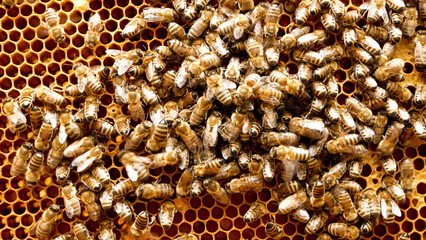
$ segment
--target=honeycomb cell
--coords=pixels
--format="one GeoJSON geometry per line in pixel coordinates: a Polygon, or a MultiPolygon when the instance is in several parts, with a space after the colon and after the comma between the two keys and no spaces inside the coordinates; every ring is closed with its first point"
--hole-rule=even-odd
{"type": "Polygon", "coordinates": [[[3,46],[4,53],[5,52],[11,54],[11,53],[15,52],[16,48],[16,45],[12,42],[6,42],[3,46]]]}
{"type": "Polygon", "coordinates": [[[5,196],[4,196],[6,201],[10,202],[14,202],[17,198],[17,195],[15,191],[14,190],[10,190],[5,192],[5,196]]]}
{"type": "Polygon", "coordinates": [[[26,201],[30,199],[31,198],[31,194],[29,189],[25,188],[21,189],[18,192],[18,196],[21,201],[26,201]]]}
{"type": "Polygon", "coordinates": [[[2,29],[9,30],[10,30],[14,27],[14,23],[13,20],[7,17],[5,19],[4,17],[1,21],[1,23],[2,29]]]}
{"type": "Polygon", "coordinates": [[[402,224],[402,230],[405,232],[411,232],[413,229],[413,223],[408,221],[404,221],[402,224]]]}
{"type": "MultiPolygon", "coordinates": [[[[0,84],[0,88],[3,90],[9,90],[12,86],[12,82],[9,78],[5,78],[0,84]]],[[[10,66],[9,68],[8,67],[9,71],[8,73],[7,71],[7,75],[10,77],[15,77],[13,76],[9,76],[13,74],[10,69],[12,68],[10,66]]],[[[15,68],[16,70],[18,69],[16,68],[15,68]]]]}
{"type": "Polygon", "coordinates": [[[424,231],[425,229],[425,221],[421,219],[417,219],[415,222],[415,229],[420,232],[420,231],[424,231]]]}
{"type": "Polygon", "coordinates": [[[19,29],[24,29],[27,25],[28,24],[26,18],[22,17],[19,17],[15,19],[15,26],[19,29]]]}
{"type": "Polygon", "coordinates": [[[414,166],[416,170],[420,171],[424,169],[424,160],[419,158],[416,158],[413,163],[414,163],[414,166]]]}

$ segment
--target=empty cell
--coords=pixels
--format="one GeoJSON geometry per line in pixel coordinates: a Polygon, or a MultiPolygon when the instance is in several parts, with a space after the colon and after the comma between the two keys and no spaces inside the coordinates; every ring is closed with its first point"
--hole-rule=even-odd
{"type": "Polygon", "coordinates": [[[421,170],[424,168],[424,160],[419,158],[418,158],[416,159],[415,159],[413,163],[414,163],[414,165],[415,169],[420,171],[421,170]]]}
{"type": "Polygon", "coordinates": [[[6,40],[8,36],[6,32],[1,30],[0,31],[0,42],[2,42],[6,40]]]}
{"type": "Polygon", "coordinates": [[[49,37],[49,31],[45,28],[37,28],[37,30],[36,34],[38,39],[45,39],[49,37]]]}
{"type": "Polygon", "coordinates": [[[342,105],[345,104],[345,101],[348,96],[344,94],[339,94],[337,97],[337,102],[342,105]]]}
{"type": "MultiPolygon", "coordinates": [[[[18,68],[15,66],[11,65],[6,68],[6,75],[12,78],[16,76],[17,76],[18,72],[18,68]]],[[[2,89],[9,89],[12,85],[11,80],[10,82],[10,78],[7,82],[8,83],[0,83],[2,89]]]]}
{"type": "MultiPolygon", "coordinates": [[[[17,45],[18,49],[19,52],[23,53],[27,53],[30,49],[30,44],[27,42],[23,40],[22,40],[20,41],[19,41],[17,45]]],[[[34,63],[34,60],[31,61],[31,62],[27,59],[25,60],[30,63],[34,63]]],[[[29,53],[32,55],[37,55],[34,53],[29,53]]]]}
{"type": "Polygon", "coordinates": [[[402,150],[400,149],[395,149],[393,153],[392,154],[395,160],[397,161],[401,160],[404,156],[402,150]]]}
{"type": "Polygon", "coordinates": [[[111,32],[113,32],[117,30],[117,22],[113,20],[108,20],[105,22],[105,26],[106,30],[107,30],[111,32]]]}
{"type": "Polygon", "coordinates": [[[201,205],[201,201],[199,197],[194,197],[190,199],[190,204],[191,208],[195,209],[200,207],[201,205]]]}
{"type": "Polygon", "coordinates": [[[203,233],[205,230],[205,224],[203,222],[199,221],[198,221],[194,223],[193,226],[193,231],[197,233],[203,233]]]}
{"type": "Polygon", "coordinates": [[[226,213],[227,217],[232,218],[236,217],[238,214],[238,213],[237,209],[233,206],[228,206],[226,209],[226,213]]]}
{"type": "Polygon", "coordinates": [[[141,34],[143,40],[152,40],[154,36],[154,32],[150,29],[144,29],[141,34]]]}
{"type": "Polygon", "coordinates": [[[402,224],[402,230],[406,232],[411,232],[413,229],[413,223],[408,221],[404,221],[402,224]]]}
{"type": "Polygon", "coordinates": [[[14,53],[13,55],[12,53],[12,62],[14,65],[18,65],[18,66],[22,64],[24,61],[24,56],[22,54],[18,53],[14,53]]]}
{"type": "Polygon", "coordinates": [[[120,32],[115,32],[113,36],[114,41],[117,43],[125,42],[124,41],[125,39],[123,38],[120,32]]]}
{"type": "Polygon", "coordinates": [[[156,28],[155,34],[156,38],[161,39],[166,39],[168,36],[168,30],[166,28],[162,27],[157,29],[156,28]]]}
{"type": "Polygon", "coordinates": [[[15,88],[19,89],[23,89],[26,85],[26,79],[22,77],[17,77],[19,78],[15,79],[13,84],[15,88]]]}
{"type": "Polygon", "coordinates": [[[16,42],[20,39],[21,35],[20,31],[14,30],[12,31],[10,31],[9,35],[9,39],[14,42],[16,42]]]}
{"type": "Polygon", "coordinates": [[[241,239],[241,235],[239,231],[237,230],[233,230],[229,233],[228,237],[229,235],[229,239],[241,239]]]}
{"type": "Polygon", "coordinates": [[[290,74],[296,74],[298,71],[298,67],[297,65],[293,63],[289,63],[288,65],[287,63],[288,71],[290,74]]]}
{"type": "Polygon", "coordinates": [[[202,208],[198,210],[197,214],[199,219],[204,220],[208,219],[210,217],[210,213],[209,210],[205,209],[206,208],[202,208]]]}
{"type": "Polygon", "coordinates": [[[190,233],[191,231],[191,225],[185,222],[184,222],[180,224],[179,227],[179,232],[182,233],[190,233]]]}
{"type": "Polygon", "coordinates": [[[6,42],[3,46],[3,51],[10,54],[11,53],[13,53],[16,49],[16,47],[14,43],[12,42],[6,42]]]}
{"type": "Polygon", "coordinates": [[[44,86],[49,86],[53,83],[54,83],[55,80],[53,76],[47,75],[48,76],[44,76],[42,80],[44,86]]]}
{"type": "MultiPolygon", "coordinates": [[[[426,192],[426,184],[422,182],[420,182],[419,184],[418,182],[417,189],[417,193],[420,194],[425,194],[426,192]]],[[[425,215],[426,213],[426,208],[425,210],[425,215]]]]}
{"type": "Polygon", "coordinates": [[[240,193],[234,193],[232,194],[231,195],[231,203],[234,205],[238,205],[242,203],[244,199],[243,195],[240,193]]]}
{"type": "Polygon", "coordinates": [[[177,226],[176,225],[172,225],[166,232],[167,235],[171,237],[177,236],[176,235],[178,232],[177,226]]]}
{"type": "Polygon", "coordinates": [[[152,236],[158,238],[163,234],[163,228],[161,226],[155,225],[151,227],[150,231],[152,236]]]}
{"type": "Polygon", "coordinates": [[[228,219],[223,219],[220,221],[220,225],[221,229],[222,229],[226,231],[230,230],[233,226],[232,221],[228,219]]]}
{"type": "Polygon", "coordinates": [[[72,25],[68,25],[67,28],[64,29],[66,34],[69,36],[73,36],[77,31],[77,29],[75,25],[74,24],[72,25]]]}
{"type": "Polygon", "coordinates": [[[16,202],[18,203],[13,204],[13,212],[18,215],[19,215],[23,214],[26,210],[26,206],[25,203],[21,202],[16,202]]]}
{"type": "Polygon", "coordinates": [[[423,144],[418,147],[418,151],[420,156],[425,157],[426,155],[426,144],[423,144]]]}
{"type": "Polygon", "coordinates": [[[22,17],[19,17],[15,19],[15,26],[19,29],[23,29],[27,26],[27,22],[26,18],[22,17]]]}
{"type": "Polygon", "coordinates": [[[114,0],[108,0],[106,1],[101,1],[103,2],[103,6],[106,8],[113,8],[115,5],[116,4],[114,0]]]}
{"type": "Polygon", "coordinates": [[[84,47],[82,50],[82,54],[81,56],[85,59],[91,59],[93,56],[93,51],[92,49],[88,47],[84,47]]]}
{"type": "Polygon", "coordinates": [[[114,8],[111,10],[111,14],[112,18],[113,18],[117,20],[121,20],[123,18],[124,14],[123,15],[123,10],[119,8],[114,8]]]}
{"type": "Polygon", "coordinates": [[[13,28],[14,27],[14,23],[13,20],[7,17],[5,19],[4,17],[1,21],[1,23],[2,29],[9,30],[13,28]]]}
{"type": "Polygon", "coordinates": [[[207,231],[213,233],[211,232],[216,232],[218,229],[218,225],[217,221],[211,220],[209,220],[206,224],[207,231]]]}
{"type": "Polygon", "coordinates": [[[133,6],[129,6],[125,8],[124,12],[126,16],[126,17],[131,18],[133,18],[137,13],[137,12],[136,8],[132,7],[133,6]]]}
{"type": "Polygon", "coordinates": [[[415,148],[411,147],[407,147],[405,150],[405,155],[409,158],[413,158],[417,156],[417,152],[415,148]]]}
{"type": "MultiPolygon", "coordinates": [[[[103,44],[107,44],[111,42],[112,41],[112,37],[110,33],[106,32],[102,32],[104,33],[101,33],[100,38],[100,42],[103,44]]],[[[100,56],[104,55],[105,49],[104,47],[98,47],[98,49],[101,49],[102,53],[100,56]]]]}
{"type": "Polygon", "coordinates": [[[203,206],[208,207],[206,208],[210,208],[214,205],[215,201],[213,197],[209,195],[207,195],[203,197],[202,202],[203,202],[203,206]]]}
{"type": "Polygon", "coordinates": [[[135,49],[135,46],[131,43],[125,43],[122,48],[124,52],[125,51],[129,51],[135,49]]]}
{"type": "Polygon", "coordinates": [[[79,51],[76,49],[71,48],[71,50],[70,48],[67,52],[67,59],[72,60],[73,60],[79,57],[79,51]]]}

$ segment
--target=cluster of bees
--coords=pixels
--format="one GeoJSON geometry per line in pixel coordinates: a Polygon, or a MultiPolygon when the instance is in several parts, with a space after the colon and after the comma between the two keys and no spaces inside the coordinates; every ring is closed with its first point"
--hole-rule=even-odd
{"type": "MultiPolygon", "coordinates": [[[[356,239],[372,230],[379,221],[390,225],[401,212],[397,203],[403,203],[414,188],[414,166],[411,159],[404,159],[399,163],[400,178],[396,181],[397,164],[392,154],[396,144],[408,145],[413,137],[426,139],[425,113],[414,110],[408,112],[406,107],[411,105],[422,106],[426,101],[426,85],[418,84],[414,94],[402,84],[404,61],[393,57],[398,42],[405,36],[414,40],[415,67],[422,70],[426,65],[426,32],[422,29],[416,30],[419,17],[426,18],[426,1],[405,4],[402,0],[372,0],[361,5],[359,9],[348,10],[340,0],[305,0],[254,4],[253,0],[221,0],[215,8],[206,0],[188,3],[184,0],[173,0],[173,7],[146,7],[123,28],[122,37],[134,41],[149,22],[167,25],[171,39],[167,41],[167,46],[158,46],[153,50],[134,49],[129,51],[110,49],[105,53],[115,59],[114,65],[89,67],[75,62],[73,70],[78,82],[62,91],[44,86],[23,89],[18,99],[5,99],[1,106],[11,132],[25,132],[30,124],[35,139],[24,143],[17,151],[10,171],[12,176],[24,176],[27,186],[34,187],[44,173],[54,171],[65,203],[65,213],[69,218],[81,216],[81,206],[85,208],[91,220],[100,222],[104,212],[113,209],[129,226],[129,233],[137,238],[149,235],[149,227],[155,219],[146,212],[135,213],[125,196],[134,192],[139,200],[163,199],[157,218],[164,230],[170,229],[177,209],[173,199],[200,196],[206,190],[219,204],[230,205],[229,194],[263,190],[265,183],[278,178],[281,183],[272,190],[272,195],[278,203],[278,214],[290,214],[305,225],[306,234],[316,234],[326,227],[317,239],[331,239],[331,235],[339,238],[356,239]],[[374,145],[385,172],[380,189],[364,188],[354,180],[360,177],[363,167],[362,158],[372,154],[368,147],[374,145]],[[118,134],[126,141],[116,157],[123,165],[129,178],[113,183],[102,159],[109,151],[102,143],[118,134]],[[340,89],[334,74],[339,68],[339,60],[345,55],[353,59],[353,66],[348,77],[357,85],[356,96],[346,98],[341,105],[335,101],[340,89]],[[117,111],[112,122],[98,117],[100,97],[111,84],[115,88],[114,99],[116,104],[123,105],[124,112],[117,111]],[[167,183],[148,183],[149,170],[176,164],[182,173],[175,187],[167,183]],[[295,14],[286,34],[279,36],[279,21],[283,11],[295,14]],[[296,72],[292,72],[279,58],[286,53],[298,64],[296,72]],[[84,98],[84,104],[79,110],[67,105],[66,98],[84,98]],[[74,167],[83,186],[78,189],[68,178],[74,167]],[[311,17],[319,16],[321,24],[314,30],[306,24],[311,17]],[[332,159],[333,165],[326,170],[321,162],[325,158],[332,159]],[[343,36],[326,47],[327,38],[343,36]],[[339,220],[325,226],[330,215],[339,220]],[[355,24],[361,21],[368,23],[361,28],[355,24]],[[358,221],[362,221],[361,227],[354,226],[358,221]]],[[[62,209],[53,203],[33,226],[30,233],[41,239],[48,239],[62,209]]],[[[64,43],[67,37],[55,10],[48,8],[45,14],[45,21],[51,37],[59,44],[64,43]]],[[[93,48],[98,45],[103,26],[101,17],[96,13],[89,18],[86,46],[93,48]]],[[[70,232],[54,239],[94,239],[84,224],[77,221],[70,232]]],[[[264,202],[254,202],[244,216],[245,223],[252,223],[268,213],[264,202]]],[[[104,218],[100,223],[98,239],[115,239],[114,223],[104,218]]],[[[272,219],[264,225],[268,237],[279,239],[285,235],[283,228],[272,219]]],[[[186,234],[175,239],[199,239],[194,234],[186,234]]],[[[408,233],[401,233],[399,239],[409,239],[408,233]]]]}

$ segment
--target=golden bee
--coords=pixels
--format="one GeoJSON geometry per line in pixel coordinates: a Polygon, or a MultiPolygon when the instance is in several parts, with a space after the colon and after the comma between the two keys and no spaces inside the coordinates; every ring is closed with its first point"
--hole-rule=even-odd
{"type": "Polygon", "coordinates": [[[12,99],[11,98],[7,98],[7,99],[3,101],[3,112],[6,117],[7,117],[8,121],[8,126],[11,132],[13,133],[18,132],[24,132],[27,128],[27,120],[25,116],[20,109],[20,108],[19,104],[12,99]]]}
{"type": "Polygon", "coordinates": [[[343,176],[347,169],[347,163],[345,162],[340,162],[329,169],[329,171],[324,174],[322,178],[326,185],[327,190],[328,189],[336,184],[339,179],[343,176]]]}
{"type": "Polygon", "coordinates": [[[298,38],[305,35],[309,33],[310,29],[310,27],[308,26],[304,26],[302,27],[297,27],[292,29],[291,32],[282,36],[279,41],[279,48],[283,50],[287,50],[291,49],[296,46],[298,38]]]}
{"type": "Polygon", "coordinates": [[[77,167],[77,172],[81,172],[89,168],[93,163],[94,162],[101,159],[106,151],[104,146],[100,145],[99,145],[92,148],[86,152],[79,156],[74,159],[71,164],[73,167],[77,167]]]}
{"type": "Polygon", "coordinates": [[[295,118],[291,118],[289,125],[289,131],[294,132],[302,136],[303,136],[314,139],[320,139],[324,137],[324,129],[325,125],[323,121],[319,119],[312,120],[293,117],[295,118]]]}
{"type": "Polygon", "coordinates": [[[360,5],[361,15],[366,14],[367,23],[371,24],[379,20],[381,17],[384,23],[388,23],[389,21],[389,17],[385,7],[386,7],[386,2],[388,1],[378,0],[371,0],[360,5]]]}
{"type": "Polygon", "coordinates": [[[360,235],[360,231],[358,227],[354,226],[349,226],[345,223],[332,223],[328,225],[327,229],[330,234],[339,238],[343,238],[353,240],[358,239],[360,235]]]}
{"type": "Polygon", "coordinates": [[[42,215],[37,221],[34,225],[32,225],[29,231],[31,236],[35,236],[41,239],[48,239],[53,228],[53,224],[57,221],[57,219],[61,212],[59,206],[54,204],[52,204],[44,211],[42,215]]]}
{"type": "Polygon", "coordinates": [[[271,222],[266,223],[265,227],[265,231],[267,235],[273,239],[281,239],[285,234],[285,233],[282,227],[281,227],[275,222],[271,221],[271,222]]]}
{"type": "Polygon", "coordinates": [[[234,176],[237,176],[240,172],[240,168],[239,168],[237,163],[235,162],[230,162],[232,163],[225,164],[223,165],[214,177],[214,179],[218,180],[222,180],[230,178],[234,176]]]}
{"type": "Polygon", "coordinates": [[[159,215],[158,213],[158,218],[160,222],[161,227],[166,231],[170,228],[173,223],[175,212],[176,214],[177,210],[174,203],[171,201],[167,201],[163,202],[160,208],[159,215]]]}
{"type": "Polygon", "coordinates": [[[293,52],[293,58],[297,61],[317,66],[324,66],[326,63],[325,58],[317,52],[311,50],[305,51],[304,51],[300,49],[295,49],[293,52]]]}
{"type": "Polygon", "coordinates": [[[319,208],[323,206],[324,205],[324,201],[325,187],[324,182],[321,180],[317,180],[312,187],[312,195],[310,198],[310,202],[313,208],[319,208]]]}
{"type": "Polygon", "coordinates": [[[100,37],[100,33],[103,29],[103,23],[102,23],[100,15],[97,13],[96,13],[89,18],[88,26],[88,30],[85,39],[86,45],[92,48],[93,48],[98,44],[100,37]]]}
{"type": "Polygon", "coordinates": [[[289,196],[284,199],[280,201],[278,208],[278,214],[287,214],[296,209],[306,202],[307,200],[307,196],[305,191],[303,190],[298,190],[298,191],[289,196]]]}
{"type": "Polygon", "coordinates": [[[36,138],[34,143],[35,149],[39,150],[40,151],[47,151],[47,150],[50,146],[50,142],[54,129],[50,121],[48,120],[44,120],[40,128],[39,132],[36,138]]]}
{"type": "Polygon", "coordinates": [[[27,87],[23,89],[22,89],[20,93],[19,100],[19,106],[25,111],[27,111],[33,105],[34,97],[34,90],[31,88],[27,87]]]}
{"type": "Polygon", "coordinates": [[[208,193],[219,203],[226,205],[230,204],[230,199],[226,190],[219,185],[219,182],[215,181],[217,180],[209,179],[205,179],[203,184],[204,184],[205,187],[207,192],[208,193]]]}
{"type": "Polygon", "coordinates": [[[134,121],[140,120],[144,120],[145,118],[145,113],[142,104],[140,90],[139,92],[137,86],[133,85],[129,85],[127,91],[128,107],[131,116],[134,121]]]}
{"type": "Polygon", "coordinates": [[[83,131],[78,124],[74,122],[73,117],[70,111],[71,110],[65,109],[61,114],[59,118],[60,124],[58,136],[59,144],[62,144],[61,145],[65,143],[67,138],[73,139],[74,140],[79,139],[83,137],[83,131]]]}
{"type": "Polygon", "coordinates": [[[212,7],[208,6],[203,10],[202,9],[201,14],[199,18],[195,21],[194,22],[188,32],[187,37],[189,40],[193,40],[199,37],[205,30],[209,25],[209,23],[214,14],[214,10],[212,7]]]}
{"type": "Polygon", "coordinates": [[[386,156],[390,155],[392,153],[404,126],[403,124],[395,121],[389,125],[383,138],[379,143],[378,145],[377,150],[381,155],[386,156]]]}
{"type": "Polygon", "coordinates": [[[319,210],[320,211],[316,211],[310,219],[305,227],[305,232],[309,234],[314,234],[325,225],[326,220],[327,222],[328,217],[327,213],[323,211],[319,210]]]}
{"type": "Polygon", "coordinates": [[[90,233],[86,226],[83,223],[79,222],[75,222],[72,227],[72,231],[74,235],[75,238],[79,240],[94,240],[94,238],[90,233]]]}
{"type": "Polygon", "coordinates": [[[85,171],[87,172],[83,172],[80,176],[81,181],[86,187],[95,192],[99,192],[102,188],[102,183],[89,171],[85,171]]]}
{"type": "Polygon", "coordinates": [[[101,182],[104,186],[108,186],[110,183],[110,179],[111,181],[110,175],[108,171],[105,167],[103,163],[104,162],[98,161],[94,163],[91,168],[92,175],[101,182]]]}
{"type": "Polygon", "coordinates": [[[65,148],[64,153],[64,157],[70,158],[74,158],[81,155],[92,148],[93,147],[97,144],[97,140],[94,137],[90,136],[86,136],[81,139],[74,142],[69,145],[65,148]]]}
{"type": "Polygon", "coordinates": [[[69,161],[61,161],[57,167],[56,166],[55,174],[56,178],[59,183],[61,183],[65,181],[69,178],[69,176],[71,169],[71,165],[69,161]]]}
{"type": "MultiPolygon", "coordinates": [[[[124,166],[126,170],[128,176],[130,180],[134,182],[138,181],[142,181],[146,180],[149,176],[148,168],[144,165],[152,161],[147,157],[139,156],[137,155],[133,152],[126,150],[122,150],[117,156],[119,160],[124,166]]],[[[121,188],[119,187],[116,186],[117,188],[121,188]]]]}
{"type": "Polygon", "coordinates": [[[79,199],[77,196],[77,191],[75,187],[73,185],[71,181],[67,181],[67,183],[66,181],[63,187],[62,185],[61,193],[64,199],[65,208],[65,212],[68,218],[73,218],[74,215],[77,219],[80,216],[81,212],[81,208],[80,204],[79,199]]]}
{"type": "Polygon", "coordinates": [[[123,75],[129,69],[132,64],[137,63],[141,60],[143,56],[143,52],[139,49],[134,49],[126,52],[124,51],[113,49],[109,49],[105,51],[107,55],[108,55],[116,58],[112,68],[114,73],[115,72],[119,75],[123,75]]]}
{"type": "Polygon", "coordinates": [[[415,173],[414,169],[414,165],[412,161],[410,159],[406,158],[400,164],[400,171],[401,177],[400,182],[401,186],[407,194],[409,194],[413,192],[414,186],[415,173]]]}
{"type": "Polygon", "coordinates": [[[101,221],[100,224],[98,231],[99,231],[99,235],[98,236],[99,240],[115,240],[116,238],[116,236],[113,230],[115,226],[113,222],[112,221],[108,219],[105,219],[101,221]]]}
{"type": "Polygon", "coordinates": [[[27,162],[31,157],[33,153],[33,145],[28,142],[24,142],[21,147],[19,147],[13,160],[13,162],[12,166],[10,170],[10,174],[14,177],[19,176],[25,174],[27,166],[27,162]]]}
{"type": "Polygon", "coordinates": [[[282,5],[281,5],[274,3],[275,4],[271,4],[266,13],[265,19],[265,23],[264,28],[265,36],[270,37],[274,37],[277,35],[278,29],[278,24],[282,10],[282,5]]]}
{"type": "Polygon", "coordinates": [[[229,18],[229,19],[218,26],[217,31],[220,35],[229,35],[233,36],[236,40],[240,39],[243,35],[246,29],[249,28],[252,23],[252,19],[247,16],[242,14],[234,14],[234,15],[229,18]]]}
{"type": "Polygon", "coordinates": [[[143,18],[139,17],[141,16],[136,16],[131,19],[129,23],[127,23],[123,30],[121,34],[123,38],[131,38],[137,35],[141,32],[144,27],[146,27],[146,23],[143,18]]]}
{"type": "Polygon", "coordinates": [[[192,153],[196,153],[200,151],[202,148],[202,143],[198,136],[197,136],[188,123],[179,119],[174,123],[176,123],[175,130],[176,132],[185,143],[188,148],[192,153]]]}
{"type": "Polygon", "coordinates": [[[102,207],[105,211],[109,211],[112,208],[113,202],[112,187],[110,186],[105,189],[104,190],[101,194],[99,198],[100,202],[100,203],[102,207]]]}
{"type": "Polygon", "coordinates": [[[102,212],[101,213],[101,208],[97,202],[96,203],[97,198],[98,198],[96,193],[91,190],[87,188],[83,188],[79,190],[81,200],[84,205],[85,208],[88,213],[89,217],[92,221],[97,221],[101,218],[102,212]]]}
{"type": "Polygon", "coordinates": [[[65,42],[66,37],[65,32],[63,26],[61,26],[59,22],[60,20],[57,12],[52,8],[48,8],[45,13],[44,15],[45,19],[45,22],[49,31],[49,35],[53,38],[55,42],[61,44],[65,42]]]}
{"type": "Polygon", "coordinates": [[[358,218],[358,214],[356,210],[355,206],[348,191],[347,191],[339,186],[333,189],[333,193],[337,199],[343,210],[343,217],[346,221],[351,222],[355,222],[358,218]]]}
{"type": "Polygon", "coordinates": [[[137,149],[140,144],[144,141],[147,141],[153,129],[153,123],[147,120],[142,122],[135,127],[134,131],[132,131],[125,143],[124,149],[132,151],[137,149]]]}
{"type": "MultiPolygon", "coordinates": [[[[90,68],[86,66],[81,63],[75,63],[73,67],[74,72],[77,78],[78,82],[77,86],[80,93],[84,92],[86,87],[87,86],[93,93],[98,94],[102,92],[103,91],[103,87],[96,75],[97,70],[100,70],[97,68],[90,68]]],[[[100,67],[102,66],[97,66],[100,67]]]]}
{"type": "Polygon", "coordinates": [[[254,222],[258,219],[262,217],[266,212],[266,205],[260,202],[254,202],[249,209],[244,215],[244,222],[250,223],[254,222]]]}
{"type": "Polygon", "coordinates": [[[206,129],[204,130],[203,137],[203,145],[206,146],[211,147],[215,147],[218,140],[218,129],[222,122],[222,116],[219,112],[215,111],[213,112],[212,112],[207,120],[206,125],[206,129]]]}
{"type": "Polygon", "coordinates": [[[30,111],[29,113],[29,117],[31,125],[32,130],[35,135],[38,135],[40,128],[41,125],[44,118],[43,113],[39,107],[35,106],[33,106],[30,111]]]}
{"type": "Polygon", "coordinates": [[[143,9],[143,19],[147,22],[171,22],[175,21],[178,17],[178,14],[171,8],[162,8],[148,7],[143,9]]]}
{"type": "Polygon", "coordinates": [[[194,172],[193,168],[189,168],[185,169],[180,178],[177,184],[176,189],[176,193],[178,197],[185,197],[188,195],[190,188],[190,186],[194,178],[194,172]]]}
{"type": "Polygon", "coordinates": [[[90,123],[89,127],[95,134],[99,134],[104,136],[107,137],[112,137],[110,136],[116,133],[114,127],[109,121],[102,119],[95,119],[90,123]]]}
{"type": "Polygon", "coordinates": [[[136,190],[136,195],[141,199],[159,199],[168,198],[172,197],[174,193],[174,189],[169,184],[163,183],[155,183],[153,184],[143,184],[139,186],[136,190]]]}
{"type": "Polygon", "coordinates": [[[415,56],[415,63],[418,68],[424,68],[426,65],[426,55],[425,51],[426,45],[426,31],[422,30],[418,30],[416,36],[413,40],[415,44],[414,54],[415,56]]]}
{"type": "Polygon", "coordinates": [[[400,217],[402,213],[398,205],[393,199],[391,193],[387,190],[381,190],[381,191],[377,193],[378,197],[380,200],[380,213],[382,217],[383,222],[388,225],[393,223],[396,216],[400,217]]]}
{"type": "Polygon", "coordinates": [[[190,196],[193,197],[200,196],[204,190],[204,187],[202,179],[196,177],[191,185],[190,192],[190,196]]]}
{"type": "Polygon", "coordinates": [[[346,105],[348,110],[353,114],[362,122],[368,124],[366,125],[370,125],[373,123],[374,117],[374,116],[371,110],[369,109],[363,104],[356,99],[352,97],[350,97],[346,99],[346,105]]]}
{"type": "Polygon", "coordinates": [[[401,186],[394,178],[395,177],[388,176],[384,176],[382,180],[382,183],[384,187],[388,190],[393,198],[394,199],[400,203],[405,203],[406,199],[405,193],[403,188],[401,186]]]}
{"type": "Polygon", "coordinates": [[[227,183],[225,186],[227,192],[232,193],[242,193],[246,192],[250,190],[259,191],[263,188],[263,179],[259,176],[247,176],[237,179],[232,179],[231,182],[227,183]]]}

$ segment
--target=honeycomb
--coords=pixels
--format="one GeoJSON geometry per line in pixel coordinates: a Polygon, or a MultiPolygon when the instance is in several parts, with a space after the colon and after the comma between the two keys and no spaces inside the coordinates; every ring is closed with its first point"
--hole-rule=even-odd
{"type": "MultiPolygon", "coordinates": [[[[20,95],[20,90],[28,86],[34,88],[41,84],[63,90],[72,84],[78,84],[72,69],[73,62],[81,62],[89,66],[101,65],[112,66],[114,59],[104,54],[106,49],[119,49],[126,51],[137,48],[151,50],[165,43],[170,38],[166,25],[162,23],[150,23],[136,39],[126,40],[122,38],[121,31],[128,22],[146,6],[173,6],[166,0],[159,0],[152,4],[149,0],[108,0],[78,1],[19,0],[16,6],[8,10],[0,7],[0,100],[8,97],[15,98],[20,95]],[[44,19],[43,15],[47,8],[53,8],[58,12],[61,24],[65,24],[65,31],[68,37],[65,44],[58,46],[49,35],[47,30],[43,25],[44,19]],[[99,13],[104,22],[105,30],[101,33],[100,44],[92,50],[84,45],[84,36],[88,28],[88,20],[94,11],[99,13]]],[[[186,233],[192,233],[203,240],[214,239],[267,239],[264,224],[270,221],[270,216],[275,215],[275,221],[283,227],[285,234],[284,239],[316,239],[314,235],[306,235],[304,230],[305,224],[300,223],[288,215],[277,215],[278,202],[271,198],[271,189],[279,183],[281,179],[275,178],[259,193],[251,191],[244,194],[232,194],[230,206],[219,204],[209,195],[205,193],[199,197],[181,199],[180,210],[176,215],[172,227],[164,232],[157,219],[150,229],[152,238],[168,240],[186,233]],[[269,213],[253,223],[247,225],[243,220],[243,216],[254,201],[264,202],[269,213]]],[[[28,228],[39,219],[48,206],[55,203],[63,207],[64,201],[60,194],[60,186],[52,174],[44,174],[35,188],[27,188],[22,177],[11,177],[10,172],[11,164],[18,148],[26,141],[33,138],[32,133],[13,134],[8,128],[6,116],[0,115],[0,158],[1,162],[0,197],[0,239],[31,239],[28,228]]],[[[426,182],[425,160],[426,156],[426,143],[413,138],[411,144],[404,148],[397,146],[393,154],[396,161],[409,157],[414,160],[416,178],[414,191],[400,207],[403,215],[390,225],[378,224],[373,231],[363,237],[376,240],[394,240],[402,231],[410,234],[411,239],[426,239],[426,182]]],[[[415,92],[415,83],[424,82],[424,75],[414,67],[414,45],[411,40],[404,38],[399,44],[395,55],[405,60],[404,76],[411,92],[415,92]]],[[[127,177],[122,165],[115,157],[124,142],[123,137],[117,136],[104,142],[108,149],[108,155],[103,158],[114,183],[127,177]]],[[[365,164],[362,177],[356,180],[362,187],[381,188],[380,180],[385,173],[376,156],[370,155],[362,158],[365,164]]],[[[349,80],[348,73],[352,67],[352,61],[346,54],[340,61],[340,68],[335,75],[338,80],[341,92],[335,100],[342,105],[347,97],[356,94],[357,86],[349,80]]],[[[84,210],[80,219],[70,219],[62,213],[50,236],[55,237],[70,231],[74,221],[83,221],[92,235],[96,235],[99,223],[91,221],[84,210]]],[[[121,111],[121,107],[114,103],[114,88],[106,88],[106,92],[100,98],[99,118],[111,119],[115,111],[121,111]]],[[[160,178],[162,183],[169,183],[175,187],[181,173],[175,165],[150,170],[150,178],[147,182],[160,178]]],[[[126,197],[137,213],[143,210],[152,215],[157,215],[162,200],[139,201],[133,193],[126,197]]],[[[105,213],[106,217],[114,221],[117,239],[131,239],[127,230],[128,226],[112,210],[105,213]]],[[[280,19],[279,37],[284,34],[292,17],[285,12],[280,19]]],[[[282,54],[280,60],[287,64],[291,72],[297,72],[297,66],[288,55],[282,54]]],[[[360,0],[344,0],[347,10],[355,9],[363,2],[360,0]]],[[[67,100],[76,110],[82,105],[82,99],[67,100]]],[[[73,169],[69,179],[74,183],[80,182],[78,174],[73,169]]],[[[314,28],[321,24],[317,16],[307,24],[314,28]]],[[[336,41],[336,36],[330,35],[325,44],[330,45],[336,41]]],[[[324,168],[330,167],[332,163],[323,158],[324,168]]],[[[362,26],[365,22],[361,20],[357,25],[362,26]]],[[[416,30],[425,27],[419,25],[416,30]]]]}

